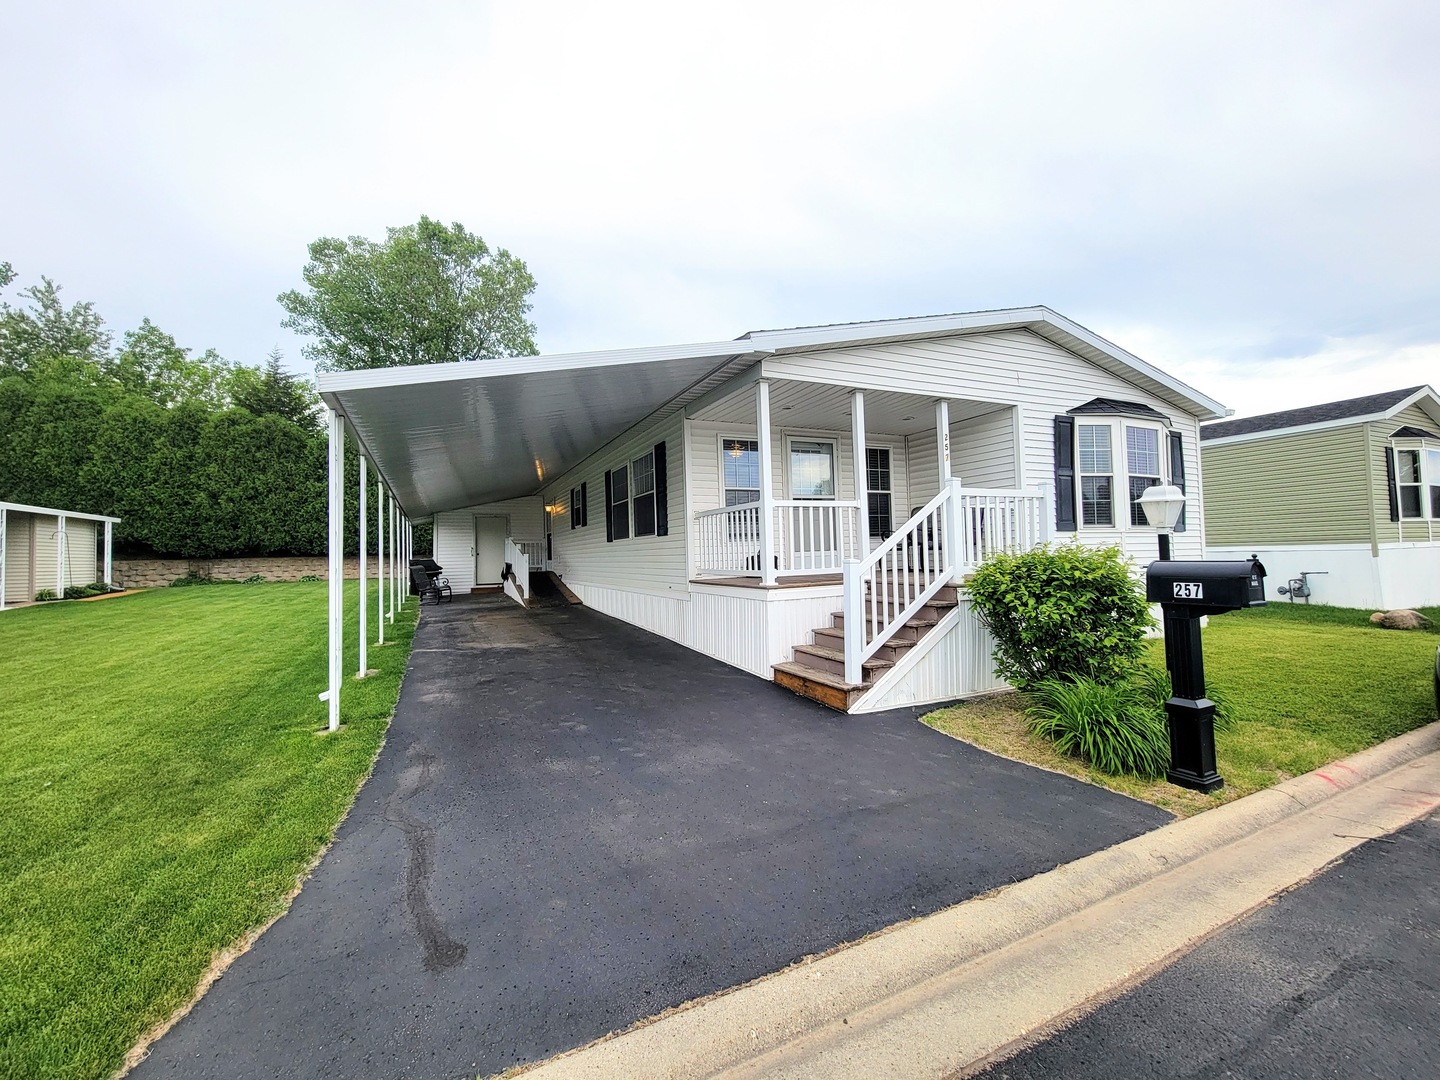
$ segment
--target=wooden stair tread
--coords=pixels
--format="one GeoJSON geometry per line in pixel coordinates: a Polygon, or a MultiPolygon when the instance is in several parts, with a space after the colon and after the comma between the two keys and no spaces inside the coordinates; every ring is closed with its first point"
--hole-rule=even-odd
{"type": "MultiPolygon", "coordinates": [[[[914,629],[933,627],[939,623],[938,618],[926,618],[923,607],[920,612],[902,624],[897,624],[896,629],[907,627],[914,629]]],[[[838,618],[843,620],[845,616],[843,611],[831,612],[832,619],[838,618]]]]}
{"type": "Polygon", "coordinates": [[[872,684],[868,681],[857,684],[847,682],[842,676],[833,674],[823,670],[791,661],[786,661],[773,665],[773,670],[780,671],[842,691],[854,691],[868,689],[872,684]]]}
{"type": "MultiPolygon", "coordinates": [[[[798,645],[793,648],[796,654],[804,653],[844,664],[845,659],[844,650],[837,650],[820,645],[798,645]]],[[[891,661],[881,660],[873,657],[864,661],[862,667],[867,668],[883,669],[894,665],[891,661]]]]}

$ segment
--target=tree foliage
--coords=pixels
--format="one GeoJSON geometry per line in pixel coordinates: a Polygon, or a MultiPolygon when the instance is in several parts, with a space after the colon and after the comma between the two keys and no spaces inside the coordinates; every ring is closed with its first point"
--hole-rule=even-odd
{"type": "MultiPolygon", "coordinates": [[[[91,304],[62,305],[54,284],[42,278],[42,286],[19,293],[20,305],[0,305],[0,499],[121,516],[115,539],[122,550],[194,558],[249,554],[320,554],[326,550],[326,453],[315,412],[317,399],[310,385],[285,371],[278,351],[260,368],[229,364],[211,350],[195,356],[149,320],[123,336],[121,348],[112,354],[108,332],[91,304]]],[[[349,499],[348,548],[355,551],[355,499],[349,499]]],[[[352,493],[359,465],[352,453],[347,455],[352,493]]],[[[0,283],[14,281],[9,264],[0,264],[0,283]]]]}
{"type": "Polygon", "coordinates": [[[1145,631],[1154,623],[1139,583],[1131,576],[1123,553],[1116,547],[1097,549],[1074,543],[1053,548],[1047,546],[1019,554],[1001,553],[986,559],[967,582],[969,594],[995,639],[995,672],[1019,689],[1032,689],[1046,679],[1084,677],[1107,685],[1129,677],[1143,651],[1145,631]]]}
{"type": "Polygon", "coordinates": [[[448,362],[509,355],[533,355],[535,326],[526,318],[536,283],[523,262],[504,249],[493,249],[457,222],[448,226],[423,216],[417,224],[388,229],[383,243],[355,235],[346,240],[324,236],[309,245],[309,261],[302,272],[307,289],[283,292],[277,299],[288,314],[283,325],[315,339],[304,352],[321,372],[448,362]]]}

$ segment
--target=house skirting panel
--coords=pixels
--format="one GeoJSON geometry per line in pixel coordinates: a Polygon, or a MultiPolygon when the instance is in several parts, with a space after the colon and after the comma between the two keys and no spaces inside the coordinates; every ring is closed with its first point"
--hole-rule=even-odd
{"type": "Polygon", "coordinates": [[[993,637],[980,620],[969,600],[962,593],[958,607],[954,609],[889,671],[878,680],[873,688],[852,707],[851,713],[870,713],[908,706],[939,704],[1006,688],[1007,684],[994,675],[993,637]]]}
{"type": "Polygon", "coordinates": [[[1240,559],[1256,553],[1267,569],[1267,601],[1284,603],[1290,601],[1277,590],[1304,572],[1310,572],[1311,603],[1376,610],[1440,605],[1440,543],[1382,544],[1375,553],[1369,544],[1324,544],[1265,547],[1207,547],[1207,559],[1240,559]]]}
{"type": "Polygon", "coordinates": [[[768,680],[773,677],[772,665],[790,659],[794,645],[809,643],[812,629],[829,625],[831,613],[840,609],[840,587],[818,586],[814,588],[768,590],[696,585],[686,599],[566,579],[566,584],[588,606],[768,680]]]}

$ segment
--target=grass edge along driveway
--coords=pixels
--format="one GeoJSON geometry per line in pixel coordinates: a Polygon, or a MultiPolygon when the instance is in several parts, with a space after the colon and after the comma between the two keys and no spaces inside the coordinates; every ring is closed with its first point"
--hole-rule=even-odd
{"type": "Polygon", "coordinates": [[[326,584],[320,583],[222,585],[162,590],[97,602],[37,606],[0,614],[0,941],[0,1075],[95,1079],[111,1075],[140,1035],[188,1002],[211,960],[284,911],[298,882],[331,837],[374,762],[398,696],[418,610],[413,598],[387,630],[387,646],[374,647],[374,584],[370,584],[370,678],[356,681],[357,583],[346,587],[347,622],[341,733],[325,735],[326,706],[316,698],[326,679],[326,584]]]}
{"type": "MultiPolygon", "coordinates": [[[[1000,755],[1071,775],[1187,816],[1246,795],[1423,726],[1437,719],[1432,681],[1438,632],[1381,630],[1368,623],[1371,611],[1273,602],[1265,607],[1213,616],[1203,633],[1207,684],[1224,688],[1239,718],[1230,730],[1216,730],[1218,770],[1226,782],[1222,790],[1210,796],[1158,781],[1109,776],[1056,752],[1050,743],[1030,734],[1025,728],[1023,695],[1008,693],[939,710],[922,718],[932,727],[1000,755]]],[[[1163,639],[1149,641],[1149,662],[1164,667],[1163,639]]],[[[1423,609],[1439,630],[1440,609],[1423,609]]]]}

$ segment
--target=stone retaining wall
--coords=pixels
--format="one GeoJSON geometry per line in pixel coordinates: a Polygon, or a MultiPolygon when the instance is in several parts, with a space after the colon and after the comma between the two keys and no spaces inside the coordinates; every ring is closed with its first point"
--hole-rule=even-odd
{"type": "MultiPolygon", "coordinates": [[[[262,557],[204,560],[170,559],[115,559],[112,564],[114,584],[124,588],[136,588],[165,586],[177,579],[191,574],[218,579],[243,580],[257,574],[269,581],[298,581],[302,576],[312,575],[325,580],[328,576],[328,560],[323,556],[308,557],[262,557]]],[[[348,556],[345,560],[344,576],[349,579],[358,578],[358,558],[348,556]]],[[[367,565],[369,576],[374,577],[375,565],[373,555],[367,565]]]]}

